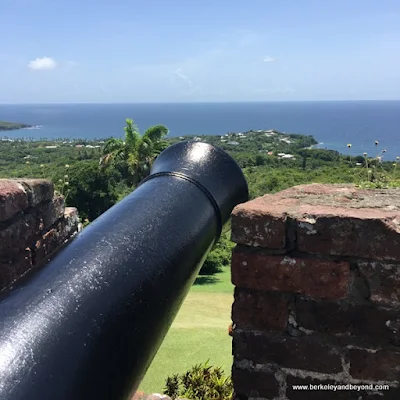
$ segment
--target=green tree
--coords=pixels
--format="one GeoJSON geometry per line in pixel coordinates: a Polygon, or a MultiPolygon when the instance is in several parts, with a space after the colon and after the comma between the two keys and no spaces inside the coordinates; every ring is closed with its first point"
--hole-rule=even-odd
{"type": "Polygon", "coordinates": [[[117,171],[113,170],[109,171],[100,171],[97,162],[93,161],[82,161],[70,168],[68,176],[69,180],[68,191],[66,195],[68,205],[76,207],[79,211],[80,216],[85,219],[86,218],[92,221],[116,203],[118,199],[118,195],[115,189],[115,184],[119,177],[117,171]]]}
{"type": "Polygon", "coordinates": [[[106,143],[103,150],[103,155],[100,160],[100,165],[103,169],[111,165],[117,168],[123,175],[130,185],[136,185],[149,174],[151,165],[154,159],[169,145],[165,138],[168,133],[168,129],[163,125],[158,125],[148,128],[142,136],[140,134],[132,119],[126,119],[125,139],[110,138],[106,143]]]}
{"type": "Polygon", "coordinates": [[[225,231],[222,233],[220,238],[212,250],[208,255],[199,273],[201,275],[212,275],[222,271],[222,267],[227,267],[230,265],[231,261],[232,250],[235,244],[230,240],[230,223],[225,227],[225,231]]]}

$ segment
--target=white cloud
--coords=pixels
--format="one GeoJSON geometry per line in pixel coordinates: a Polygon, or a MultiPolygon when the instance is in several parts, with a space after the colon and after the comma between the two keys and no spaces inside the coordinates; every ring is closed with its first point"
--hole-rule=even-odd
{"type": "Polygon", "coordinates": [[[184,74],[182,70],[179,67],[178,69],[174,71],[174,75],[178,77],[180,79],[185,82],[190,86],[192,87],[194,86],[192,82],[188,76],[184,74]]]}
{"type": "Polygon", "coordinates": [[[40,58],[37,58],[33,60],[28,63],[28,68],[35,70],[47,70],[56,68],[58,64],[57,63],[53,58],[49,57],[44,57],[40,58]]]}
{"type": "Polygon", "coordinates": [[[265,56],[263,60],[263,62],[269,62],[267,63],[271,62],[274,62],[275,60],[275,58],[269,56],[265,56]]]}
{"type": "Polygon", "coordinates": [[[180,87],[182,88],[186,94],[195,94],[201,92],[202,92],[202,90],[200,86],[194,84],[190,78],[183,72],[181,68],[177,68],[173,73],[173,77],[176,79],[174,80],[179,82],[184,85],[180,87]]]}

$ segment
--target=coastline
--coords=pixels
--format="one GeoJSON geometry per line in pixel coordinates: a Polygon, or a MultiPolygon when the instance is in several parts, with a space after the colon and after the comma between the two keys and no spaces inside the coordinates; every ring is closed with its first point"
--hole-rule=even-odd
{"type": "Polygon", "coordinates": [[[34,129],[37,127],[34,125],[27,124],[21,123],[17,123],[4,121],[0,120],[0,132],[9,131],[13,131],[23,129],[34,129]]]}
{"type": "MultiPolygon", "coordinates": [[[[192,134],[181,136],[170,136],[166,138],[173,143],[184,139],[189,140],[212,142],[213,145],[225,146],[226,140],[244,139],[247,134],[283,137],[287,139],[291,136],[298,139],[302,137],[311,137],[314,143],[302,148],[310,150],[322,150],[336,152],[342,156],[361,157],[364,151],[362,148],[358,151],[354,148],[349,149],[344,147],[341,149],[331,143],[321,142],[316,139],[314,135],[307,135],[299,133],[294,133],[284,132],[274,129],[256,129],[241,133],[239,132],[230,132],[218,135],[214,134],[192,134]],[[215,142],[215,138],[221,138],[221,141],[215,142]]],[[[0,121],[0,143],[3,142],[16,142],[30,141],[51,143],[56,144],[62,143],[76,144],[85,143],[89,148],[93,145],[103,144],[105,138],[65,138],[61,137],[55,138],[50,138],[40,137],[35,138],[6,136],[6,132],[14,132],[24,130],[39,130],[44,127],[41,125],[33,125],[13,123],[8,123],[13,126],[6,129],[2,129],[1,124],[4,121],[0,121]]],[[[396,160],[396,157],[389,157],[386,155],[380,154],[384,162],[391,162],[396,160]]],[[[235,146],[228,147],[224,150],[233,150],[235,146]]],[[[110,137],[120,137],[115,134],[110,137]]],[[[237,146],[235,150],[241,150],[237,146]]],[[[236,144],[239,145],[238,141],[236,144]]]]}
{"type": "Polygon", "coordinates": [[[283,102],[255,103],[183,104],[118,104],[56,104],[0,105],[0,120],[11,121],[44,126],[39,130],[24,129],[11,131],[1,131],[0,135],[14,139],[21,138],[54,140],[58,138],[91,139],[107,138],[111,136],[122,137],[124,121],[128,117],[133,117],[140,130],[144,131],[147,127],[162,123],[170,129],[170,137],[192,134],[223,135],[227,132],[243,132],[252,129],[269,129],[274,127],[283,132],[293,132],[313,135],[320,144],[315,148],[327,148],[354,156],[365,153],[376,155],[375,140],[379,141],[379,149],[386,149],[385,159],[394,160],[400,155],[399,126],[400,101],[374,102],[313,102],[287,103],[283,102]],[[348,143],[352,144],[351,148],[346,147],[348,143]]]}

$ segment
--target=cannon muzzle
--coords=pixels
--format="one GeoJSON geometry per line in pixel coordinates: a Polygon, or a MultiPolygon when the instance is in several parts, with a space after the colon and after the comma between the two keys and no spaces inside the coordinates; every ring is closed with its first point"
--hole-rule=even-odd
{"type": "Polygon", "coordinates": [[[45,266],[21,280],[12,288],[3,294],[0,300],[0,400],[127,400],[135,392],[197,275],[207,254],[219,236],[233,209],[237,204],[248,200],[248,188],[243,173],[231,157],[221,150],[208,144],[196,142],[181,142],[166,149],[154,162],[150,175],[129,195],[95,220],[45,266]]]}

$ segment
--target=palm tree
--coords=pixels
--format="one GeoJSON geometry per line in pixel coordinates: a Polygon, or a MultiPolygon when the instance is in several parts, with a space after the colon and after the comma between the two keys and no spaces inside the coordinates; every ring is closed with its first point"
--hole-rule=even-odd
{"type": "Polygon", "coordinates": [[[168,129],[163,125],[158,125],[148,128],[141,137],[137,127],[134,123],[132,119],[126,119],[125,135],[125,139],[120,139],[112,138],[107,141],[103,150],[103,155],[100,159],[100,167],[105,168],[111,165],[122,165],[126,167],[127,175],[126,177],[131,185],[136,185],[149,174],[151,165],[155,158],[168,146],[168,142],[164,138],[168,133],[168,129]]]}

